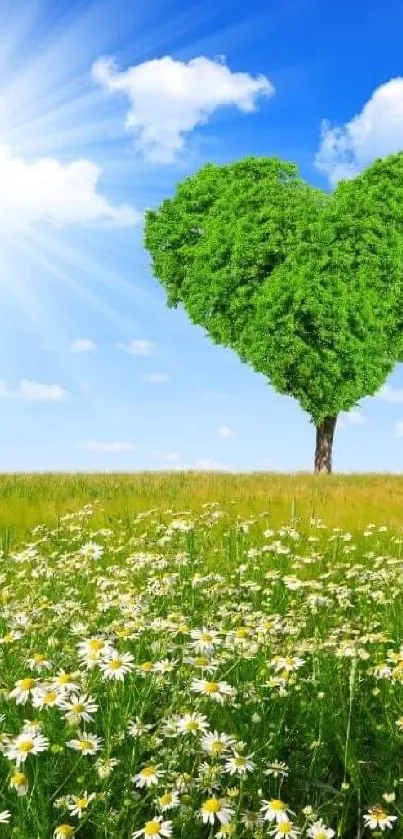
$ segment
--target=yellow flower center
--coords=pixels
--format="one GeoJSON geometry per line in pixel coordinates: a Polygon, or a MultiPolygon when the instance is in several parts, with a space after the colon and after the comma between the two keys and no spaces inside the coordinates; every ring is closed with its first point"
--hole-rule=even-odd
{"type": "Polygon", "coordinates": [[[89,643],[89,648],[93,651],[98,651],[104,648],[105,644],[106,643],[102,640],[98,639],[91,639],[89,643]]]}
{"type": "Polygon", "coordinates": [[[211,748],[211,752],[214,754],[220,754],[223,752],[224,748],[224,744],[220,741],[214,741],[212,744],[211,748]]]}
{"type": "Polygon", "coordinates": [[[32,678],[26,678],[24,679],[23,679],[18,682],[18,686],[21,690],[25,691],[30,690],[34,687],[36,681],[32,678]]]}
{"type": "Polygon", "coordinates": [[[18,750],[23,753],[29,753],[34,747],[34,742],[31,740],[23,740],[25,741],[21,741],[18,745],[18,750]]]}
{"type": "Polygon", "coordinates": [[[172,794],[170,793],[166,793],[159,798],[159,801],[162,806],[168,805],[168,804],[172,803],[172,794]]]}
{"type": "Polygon", "coordinates": [[[78,702],[73,704],[71,710],[75,713],[81,713],[85,710],[85,706],[84,703],[78,702]]]}
{"type": "Polygon", "coordinates": [[[221,801],[215,797],[204,802],[203,807],[204,811],[208,813],[217,813],[221,808],[221,801]]]}
{"type": "Polygon", "coordinates": [[[293,826],[291,822],[287,821],[283,821],[277,825],[277,830],[283,834],[284,836],[292,832],[293,826]]]}
{"type": "Polygon", "coordinates": [[[150,767],[145,767],[141,772],[140,774],[145,777],[150,777],[154,775],[155,775],[155,766],[148,766],[150,767]]]}
{"type": "Polygon", "coordinates": [[[206,693],[213,693],[217,692],[218,688],[218,683],[216,682],[206,682],[204,686],[204,689],[206,693]]]}
{"type": "Polygon", "coordinates": [[[248,633],[248,629],[246,628],[238,628],[236,631],[236,637],[240,638],[244,638],[247,637],[248,633]]]}
{"type": "Polygon", "coordinates": [[[59,684],[64,685],[70,683],[72,680],[71,676],[68,674],[61,674],[58,676],[58,680],[59,684]]]}
{"type": "Polygon", "coordinates": [[[383,820],[387,818],[387,814],[385,812],[381,807],[376,807],[376,806],[371,809],[371,814],[375,819],[379,820],[383,820]]]}
{"type": "Polygon", "coordinates": [[[87,807],[88,807],[89,800],[87,797],[83,797],[76,800],[76,805],[79,809],[83,809],[87,807]]]}
{"type": "Polygon", "coordinates": [[[45,656],[42,654],[41,654],[38,653],[33,655],[33,660],[34,658],[35,662],[40,663],[44,661],[45,660],[45,656]]]}
{"type": "Polygon", "coordinates": [[[93,745],[91,741],[87,740],[80,740],[79,743],[80,750],[93,749],[93,745]]]}
{"type": "Polygon", "coordinates": [[[213,636],[212,635],[208,633],[205,633],[201,635],[200,638],[201,641],[209,643],[210,642],[213,640],[213,636]]]}
{"type": "Polygon", "coordinates": [[[14,786],[21,786],[26,784],[28,780],[28,779],[25,773],[21,772],[15,772],[11,780],[14,786]]]}
{"type": "Polygon", "coordinates": [[[152,821],[147,822],[144,829],[144,835],[151,837],[160,835],[160,831],[161,825],[159,821],[155,820],[150,820],[152,821]]]}
{"type": "Polygon", "coordinates": [[[275,799],[270,802],[271,809],[275,811],[282,811],[286,809],[286,807],[285,803],[281,800],[277,800],[275,799]]]}
{"type": "Polygon", "coordinates": [[[245,766],[246,762],[246,758],[241,756],[235,758],[234,762],[237,767],[241,767],[245,766]]]}
{"type": "Polygon", "coordinates": [[[195,661],[196,665],[201,666],[206,666],[209,664],[209,660],[208,658],[204,656],[199,656],[201,657],[197,657],[195,661]]]}
{"type": "Polygon", "coordinates": [[[121,659],[117,658],[116,658],[109,660],[108,665],[109,669],[113,670],[117,670],[121,668],[123,663],[121,659]]]}
{"type": "Polygon", "coordinates": [[[196,721],[188,721],[186,724],[186,729],[190,731],[198,731],[200,726],[199,727],[199,723],[196,721]]]}
{"type": "Polygon", "coordinates": [[[141,669],[147,672],[147,671],[151,671],[153,668],[153,662],[145,662],[140,665],[141,669]]]}
{"type": "Polygon", "coordinates": [[[69,839],[74,833],[74,828],[71,826],[67,824],[62,824],[56,828],[56,834],[58,838],[59,839],[69,839]]]}
{"type": "Polygon", "coordinates": [[[57,693],[54,691],[49,691],[44,695],[43,700],[44,704],[49,704],[54,701],[57,697],[57,693]]]}

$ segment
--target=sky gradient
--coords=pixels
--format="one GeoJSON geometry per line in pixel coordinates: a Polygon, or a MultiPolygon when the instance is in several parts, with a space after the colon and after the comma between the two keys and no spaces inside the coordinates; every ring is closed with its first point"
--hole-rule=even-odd
{"type": "MultiPolygon", "coordinates": [[[[0,294],[2,313],[0,336],[0,471],[124,471],[192,468],[237,471],[312,471],[315,431],[296,401],[277,394],[264,377],[240,362],[235,353],[213,344],[202,329],[191,324],[183,310],[167,310],[164,291],[152,275],[143,242],[143,212],[173,194],[177,182],[207,162],[224,163],[249,155],[276,156],[299,164],[301,175],[310,183],[330,191],[341,177],[352,177],[375,158],[403,148],[403,66],[401,52],[403,5],[393,0],[381,7],[361,1],[324,4],[318,0],[287,0],[180,3],[109,0],[94,3],[22,0],[17,4],[0,0],[0,294]]],[[[360,408],[342,416],[335,435],[333,469],[339,472],[400,472],[403,464],[403,373],[399,364],[378,396],[363,399],[360,408]]]]}

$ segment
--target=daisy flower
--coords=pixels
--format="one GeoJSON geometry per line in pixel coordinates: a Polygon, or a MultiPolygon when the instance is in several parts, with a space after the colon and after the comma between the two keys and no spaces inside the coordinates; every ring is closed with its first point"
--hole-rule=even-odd
{"type": "Polygon", "coordinates": [[[27,677],[17,681],[13,690],[9,694],[9,698],[14,698],[17,704],[25,704],[30,697],[31,694],[36,685],[37,680],[31,677],[27,677]]]}
{"type": "Polygon", "coordinates": [[[77,815],[79,819],[87,809],[91,801],[96,798],[96,794],[92,792],[89,796],[86,790],[82,796],[71,796],[67,805],[70,815],[77,815]]]}
{"type": "Polygon", "coordinates": [[[187,713],[178,720],[178,731],[181,733],[187,733],[196,734],[201,733],[205,734],[208,730],[209,726],[205,715],[197,713],[187,713]]]}
{"type": "Polygon", "coordinates": [[[274,837],[274,839],[298,839],[299,830],[294,824],[294,823],[288,820],[284,820],[277,823],[274,829],[268,833],[274,837]]]}
{"type": "Polygon", "coordinates": [[[38,733],[31,733],[27,730],[25,730],[6,746],[6,756],[10,759],[15,761],[17,768],[24,762],[30,754],[36,755],[48,748],[49,744],[49,740],[38,733]]]}
{"type": "Polygon", "coordinates": [[[99,778],[104,779],[108,778],[112,773],[113,769],[120,763],[120,760],[116,758],[107,758],[103,759],[99,758],[95,763],[96,770],[99,778]]]}
{"type": "Polygon", "coordinates": [[[149,765],[144,768],[132,778],[137,788],[148,788],[154,785],[158,784],[159,779],[164,774],[160,770],[160,766],[153,765],[149,765]]]}
{"type": "Polygon", "coordinates": [[[78,731],[78,739],[72,739],[65,744],[84,755],[91,755],[100,750],[101,746],[102,738],[98,738],[96,735],[78,731]]]}
{"type": "Polygon", "coordinates": [[[288,766],[283,762],[277,761],[273,761],[264,772],[265,775],[272,776],[275,778],[280,777],[288,777],[288,766]]]}
{"type": "Polygon", "coordinates": [[[191,644],[195,652],[203,654],[204,653],[210,653],[214,651],[215,646],[222,644],[217,632],[218,631],[206,629],[204,626],[202,630],[191,630],[191,637],[193,640],[191,644]]]}
{"type": "Polygon", "coordinates": [[[74,834],[75,830],[70,824],[64,823],[55,828],[53,835],[53,839],[70,839],[74,834]]]}
{"type": "Polygon", "coordinates": [[[173,671],[177,662],[175,661],[171,661],[167,659],[163,659],[154,663],[154,669],[156,673],[163,674],[173,671]]]}
{"type": "Polygon", "coordinates": [[[0,637],[0,645],[5,644],[11,644],[15,641],[18,640],[23,637],[23,633],[19,631],[15,630],[12,630],[4,636],[0,637]]]}
{"type": "Polygon", "coordinates": [[[224,767],[224,771],[232,775],[236,774],[241,775],[245,775],[249,772],[253,772],[256,767],[254,762],[251,759],[253,755],[247,756],[239,754],[235,751],[234,756],[227,758],[227,761],[224,767]]]}
{"type": "Polygon", "coordinates": [[[236,694],[236,690],[225,681],[221,681],[217,682],[198,679],[194,679],[191,684],[191,689],[196,692],[204,695],[222,704],[225,700],[226,697],[233,696],[236,694]]]}
{"type": "Polygon", "coordinates": [[[0,812],[0,824],[8,824],[11,818],[11,814],[9,810],[5,810],[0,812]]]}
{"type": "Polygon", "coordinates": [[[61,694],[60,692],[50,687],[43,685],[41,685],[33,689],[32,694],[32,703],[33,707],[43,709],[47,707],[55,707],[59,703],[61,694]]]}
{"type": "Polygon", "coordinates": [[[205,655],[201,655],[196,657],[192,656],[184,656],[184,663],[190,664],[194,667],[198,667],[205,671],[206,673],[213,672],[218,669],[218,662],[212,658],[209,658],[205,655]]]}
{"type": "Polygon", "coordinates": [[[9,788],[14,789],[19,796],[25,795],[28,791],[29,783],[27,775],[23,772],[19,771],[15,771],[11,777],[9,783],[9,788]]]}
{"type": "Polygon", "coordinates": [[[31,657],[27,659],[27,664],[30,668],[38,671],[45,670],[51,668],[51,662],[47,659],[45,655],[41,653],[34,653],[31,657]]]}
{"type": "Polygon", "coordinates": [[[97,560],[101,558],[104,552],[104,548],[103,546],[93,542],[88,542],[79,549],[78,554],[82,556],[87,559],[91,559],[97,560]]]}
{"type": "Polygon", "coordinates": [[[201,748],[211,756],[219,756],[225,752],[234,745],[235,740],[226,734],[215,731],[207,734],[201,739],[201,748]]]}
{"type": "Polygon", "coordinates": [[[143,723],[137,716],[136,719],[128,722],[127,729],[128,734],[134,738],[151,731],[154,726],[153,724],[149,724],[143,723]]]}
{"type": "Polygon", "coordinates": [[[132,839],[136,839],[141,836],[148,838],[159,839],[159,837],[170,837],[172,833],[172,822],[168,821],[164,821],[161,817],[155,817],[154,819],[147,821],[142,829],[135,831],[132,835],[132,839]]]}
{"type": "Polygon", "coordinates": [[[312,825],[307,832],[307,835],[312,839],[331,839],[335,835],[335,831],[329,827],[326,826],[321,819],[312,824],[312,825]]]}
{"type": "Polygon", "coordinates": [[[305,664],[305,660],[297,657],[286,657],[276,656],[271,663],[275,667],[276,672],[280,672],[280,671],[289,673],[293,672],[297,670],[305,664]]]}
{"type": "Polygon", "coordinates": [[[241,815],[240,820],[243,825],[248,829],[252,830],[256,827],[259,827],[263,825],[264,821],[262,814],[258,812],[250,811],[244,811],[241,815]]]}
{"type": "Polygon", "coordinates": [[[112,642],[103,638],[95,637],[78,643],[77,645],[79,657],[84,660],[87,665],[91,667],[103,657],[107,651],[114,650],[112,642]]]}
{"type": "Polygon", "coordinates": [[[102,672],[104,679],[111,679],[123,681],[125,675],[133,670],[133,656],[129,653],[124,653],[120,654],[114,650],[113,653],[109,655],[109,654],[98,664],[102,672]]]}
{"type": "Polygon", "coordinates": [[[162,812],[179,806],[180,801],[177,791],[173,790],[174,791],[167,792],[157,798],[158,805],[162,812]]]}
{"type": "Polygon", "coordinates": [[[234,813],[234,809],[229,806],[225,800],[213,797],[204,801],[200,810],[201,817],[204,824],[214,825],[216,819],[222,824],[230,822],[231,819],[234,813]]]}
{"type": "Polygon", "coordinates": [[[386,828],[392,829],[393,823],[398,817],[387,814],[385,810],[377,805],[369,808],[367,813],[363,817],[365,826],[373,830],[378,828],[382,831],[386,828]]]}
{"type": "Polygon", "coordinates": [[[77,674],[73,674],[67,673],[62,669],[57,676],[52,679],[50,684],[52,688],[62,690],[66,692],[70,691],[73,692],[77,692],[80,688],[79,684],[76,680],[77,674]]]}
{"type": "Polygon", "coordinates": [[[288,811],[288,805],[279,799],[272,799],[268,801],[263,800],[260,810],[263,814],[264,820],[280,822],[288,819],[288,811]]]}
{"type": "Polygon", "coordinates": [[[71,695],[68,699],[64,699],[59,702],[59,707],[67,712],[64,715],[67,721],[72,724],[79,724],[82,720],[86,722],[92,722],[93,720],[92,713],[94,713],[98,710],[98,706],[92,697],[85,694],[79,696],[75,695],[71,695]]]}

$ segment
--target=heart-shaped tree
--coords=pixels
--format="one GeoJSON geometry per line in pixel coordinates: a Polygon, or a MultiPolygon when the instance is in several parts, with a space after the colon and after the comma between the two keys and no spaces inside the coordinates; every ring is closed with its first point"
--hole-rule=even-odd
{"type": "Polygon", "coordinates": [[[225,166],[205,165],[201,170],[178,185],[175,196],[146,214],[145,245],[151,254],[154,274],[166,289],[168,307],[182,304],[193,322],[205,328],[214,342],[236,350],[241,360],[263,373],[280,393],[295,397],[316,428],[315,472],[331,472],[333,437],[338,414],[351,409],[361,398],[376,393],[396,363],[403,358],[403,152],[376,161],[353,180],[340,182],[332,194],[312,187],[299,178],[297,165],[270,158],[248,158],[225,166]]]}

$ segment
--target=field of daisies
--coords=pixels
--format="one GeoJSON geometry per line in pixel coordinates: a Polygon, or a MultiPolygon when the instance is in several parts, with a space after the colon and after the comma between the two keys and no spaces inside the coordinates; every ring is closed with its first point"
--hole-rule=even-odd
{"type": "Polygon", "coordinates": [[[96,503],[62,516],[54,528],[38,523],[23,545],[4,546],[0,560],[0,836],[21,839],[123,839],[173,837],[179,839],[320,838],[403,835],[403,535],[372,523],[353,534],[327,525],[321,518],[294,518],[290,523],[275,527],[268,511],[252,517],[230,516],[220,503],[203,503],[199,512],[150,509],[128,518],[111,518],[108,528],[96,526],[96,503]]]}

